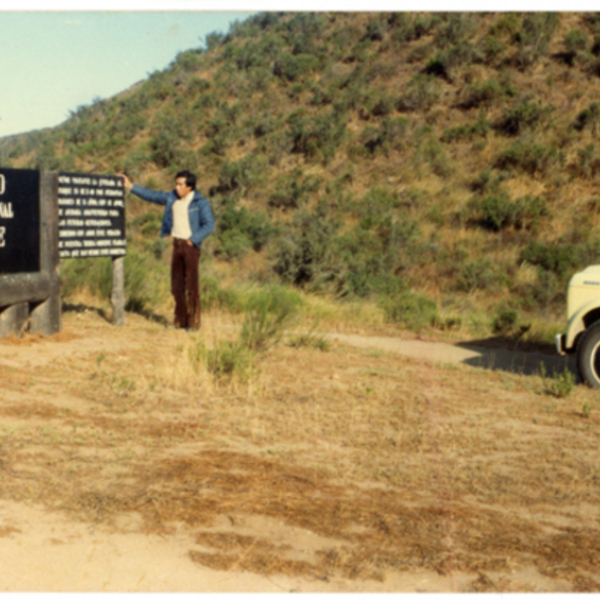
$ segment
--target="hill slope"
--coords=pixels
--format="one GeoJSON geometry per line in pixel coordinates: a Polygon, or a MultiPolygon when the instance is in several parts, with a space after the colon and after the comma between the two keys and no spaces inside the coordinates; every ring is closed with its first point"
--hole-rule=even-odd
{"type": "MultiPolygon", "coordinates": [[[[349,297],[377,298],[388,319],[406,326],[466,327],[516,335],[536,326],[541,314],[551,322],[562,318],[566,281],[575,270],[597,259],[600,248],[594,233],[600,215],[600,200],[595,188],[600,162],[596,149],[600,120],[600,18],[594,14],[572,13],[448,13],[265,13],[235,24],[227,35],[210,34],[204,47],[179,54],[170,66],[118,96],[77,109],[68,121],[54,129],[0,140],[0,164],[13,167],[127,173],[140,184],[164,189],[180,167],[198,171],[202,191],[212,200],[219,228],[205,245],[204,254],[220,277],[283,281],[309,290],[349,297]]],[[[151,269],[168,264],[164,245],[156,240],[159,214],[133,199],[129,204],[130,262],[151,269]]],[[[66,267],[67,276],[78,269],[66,267]]]]}

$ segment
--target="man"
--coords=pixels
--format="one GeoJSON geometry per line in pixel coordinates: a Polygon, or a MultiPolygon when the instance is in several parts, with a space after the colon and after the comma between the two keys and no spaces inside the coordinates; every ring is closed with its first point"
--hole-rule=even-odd
{"type": "Polygon", "coordinates": [[[196,176],[188,171],[182,171],[176,174],[175,190],[169,192],[153,191],[132,183],[127,175],[122,174],[124,187],[144,200],[165,206],[160,237],[173,236],[173,251],[171,265],[171,291],[175,299],[175,308],[174,323],[176,327],[194,330],[200,328],[201,316],[199,285],[199,262],[202,242],[214,230],[215,224],[214,218],[209,202],[196,189],[196,176]]]}

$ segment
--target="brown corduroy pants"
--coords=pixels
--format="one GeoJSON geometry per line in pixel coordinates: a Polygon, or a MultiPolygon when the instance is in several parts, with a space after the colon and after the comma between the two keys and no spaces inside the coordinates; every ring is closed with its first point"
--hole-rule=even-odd
{"type": "Polygon", "coordinates": [[[199,329],[201,322],[201,312],[199,286],[199,269],[200,249],[184,240],[174,238],[173,251],[171,265],[171,291],[175,300],[175,308],[174,323],[176,327],[199,329]]]}

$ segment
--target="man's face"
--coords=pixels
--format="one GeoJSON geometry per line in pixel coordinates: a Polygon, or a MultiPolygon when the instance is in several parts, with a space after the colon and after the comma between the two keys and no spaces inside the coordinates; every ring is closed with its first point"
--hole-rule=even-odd
{"type": "Polygon", "coordinates": [[[179,198],[183,198],[189,194],[193,189],[186,184],[186,177],[180,177],[176,179],[175,190],[179,198]]]}

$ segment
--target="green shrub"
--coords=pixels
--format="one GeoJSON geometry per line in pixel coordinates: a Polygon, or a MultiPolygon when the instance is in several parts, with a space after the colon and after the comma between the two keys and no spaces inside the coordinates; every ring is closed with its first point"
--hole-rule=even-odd
{"type": "Polygon", "coordinates": [[[531,240],[523,250],[521,254],[521,260],[540,267],[547,271],[563,276],[572,271],[580,263],[580,259],[577,247],[571,244],[556,245],[554,244],[545,244],[536,240],[531,240]]]}
{"type": "Polygon", "coordinates": [[[211,84],[208,80],[198,77],[192,77],[189,81],[187,87],[187,93],[193,96],[199,94],[203,94],[207,92],[207,90],[211,88],[211,84]]]}
{"type": "Polygon", "coordinates": [[[494,103],[504,100],[515,95],[515,91],[509,83],[502,84],[494,79],[490,79],[483,81],[469,84],[461,94],[460,105],[462,108],[469,109],[481,107],[487,108],[491,107],[494,103]]]}
{"type": "Polygon", "coordinates": [[[405,92],[399,99],[396,104],[396,108],[401,111],[426,111],[432,108],[437,101],[440,95],[439,84],[432,75],[416,75],[411,80],[407,86],[405,92]]]}
{"type": "Polygon", "coordinates": [[[488,34],[480,43],[479,50],[482,56],[482,61],[488,65],[492,65],[496,60],[500,59],[506,50],[506,46],[496,35],[488,34]]]}
{"type": "Polygon", "coordinates": [[[596,153],[595,144],[591,143],[584,148],[577,151],[578,160],[574,169],[575,173],[580,176],[591,180],[600,170],[600,157],[598,157],[596,153]]]}
{"type": "Polygon", "coordinates": [[[472,200],[468,207],[479,216],[476,220],[477,224],[486,229],[493,231],[499,231],[512,224],[514,215],[514,206],[507,192],[497,192],[499,193],[489,195],[483,198],[477,198],[472,200]]]}
{"type": "Polygon", "coordinates": [[[564,39],[565,52],[563,55],[563,59],[567,64],[572,65],[576,62],[577,57],[585,52],[588,48],[589,38],[582,30],[574,28],[565,34],[564,39]]]}
{"type": "Polygon", "coordinates": [[[334,157],[346,134],[346,119],[335,109],[331,113],[318,116],[313,119],[308,118],[303,110],[293,112],[288,119],[289,127],[289,134],[293,145],[292,152],[304,154],[307,158],[320,158],[326,165],[334,157]]]}
{"type": "Polygon", "coordinates": [[[303,176],[302,169],[297,169],[288,177],[279,176],[276,182],[276,187],[275,191],[269,198],[268,202],[269,206],[276,208],[289,209],[297,209],[308,200],[311,196],[317,192],[321,184],[321,180],[314,176],[303,176]]]}
{"type": "Polygon", "coordinates": [[[452,127],[445,130],[440,138],[441,141],[447,143],[466,140],[470,141],[477,137],[486,137],[491,129],[491,124],[484,115],[481,115],[477,121],[473,123],[465,125],[452,127]]]}
{"type": "Polygon", "coordinates": [[[566,292],[565,281],[553,272],[547,271],[540,268],[537,272],[537,281],[526,283],[512,289],[511,291],[515,297],[518,297],[524,309],[534,311],[545,310],[554,305],[564,307],[566,292]]]}
{"type": "Polygon", "coordinates": [[[370,154],[374,155],[381,151],[387,156],[391,150],[402,150],[408,126],[408,120],[405,118],[393,118],[386,117],[377,127],[373,126],[368,126],[361,132],[360,141],[362,145],[370,154]]]}
{"type": "Polygon", "coordinates": [[[389,222],[389,217],[394,213],[392,212],[402,204],[397,193],[391,192],[386,187],[373,187],[359,200],[356,201],[353,212],[360,220],[360,226],[364,229],[369,229],[389,222]]]}
{"type": "Polygon", "coordinates": [[[546,374],[546,369],[544,363],[540,363],[540,374],[543,385],[543,392],[548,395],[558,398],[565,398],[571,394],[575,386],[575,375],[566,367],[562,373],[555,373],[553,377],[548,377],[546,374]]]}
{"type": "Polygon", "coordinates": [[[295,335],[288,341],[288,345],[294,348],[303,348],[307,347],[317,349],[323,351],[327,351],[330,349],[330,345],[323,334],[318,333],[317,328],[317,323],[315,322],[308,331],[300,333],[295,335]]]}
{"type": "Polygon", "coordinates": [[[509,170],[515,169],[519,169],[531,175],[542,174],[547,173],[549,169],[564,162],[564,156],[554,147],[549,148],[545,146],[539,145],[532,141],[528,140],[519,140],[499,155],[493,165],[497,168],[509,170]]]}
{"type": "Polygon", "coordinates": [[[559,13],[541,12],[530,13],[523,19],[520,30],[516,33],[515,38],[518,48],[516,57],[515,57],[517,65],[521,70],[525,70],[533,65],[547,53],[549,44],[556,29],[559,23],[559,13]]]}
{"type": "Polygon", "coordinates": [[[497,311],[492,322],[492,329],[494,333],[507,335],[513,332],[518,322],[518,314],[515,309],[507,307],[500,307],[497,311]]]}
{"type": "Polygon", "coordinates": [[[61,297],[68,298],[72,296],[77,292],[87,288],[90,292],[100,299],[105,300],[110,299],[112,287],[112,264],[111,259],[102,257],[91,259],[65,259],[61,260],[61,270],[60,274],[61,284],[61,297]]]}
{"type": "Polygon", "coordinates": [[[211,32],[205,36],[205,43],[206,51],[210,52],[216,49],[220,45],[222,44],[226,36],[220,32],[211,32]]]}
{"type": "Polygon", "coordinates": [[[280,33],[291,47],[294,54],[300,54],[305,52],[312,53],[317,52],[318,45],[328,21],[328,15],[314,12],[299,12],[294,14],[291,19],[281,26],[279,30],[280,33]]]}
{"type": "Polygon", "coordinates": [[[494,125],[495,129],[509,136],[517,136],[528,130],[536,128],[555,108],[551,106],[545,106],[539,101],[535,103],[529,100],[525,100],[517,103],[499,118],[494,125]]]}
{"type": "Polygon", "coordinates": [[[425,328],[437,325],[440,321],[436,302],[427,296],[408,291],[394,297],[386,297],[380,300],[380,305],[384,313],[387,322],[398,324],[408,329],[420,331],[425,328]]]}
{"type": "Polygon", "coordinates": [[[540,219],[550,216],[546,200],[540,196],[534,196],[527,195],[516,200],[514,205],[513,226],[517,229],[531,229],[535,230],[539,225],[540,219]]]}
{"type": "Polygon", "coordinates": [[[435,45],[431,42],[427,42],[414,47],[407,55],[406,60],[409,64],[416,63],[423,63],[435,50],[435,45]]]}
{"type": "Polygon", "coordinates": [[[279,342],[287,329],[295,323],[299,315],[299,311],[303,303],[301,296],[296,292],[280,286],[268,286],[253,291],[248,296],[244,304],[245,317],[240,334],[240,342],[252,351],[262,351],[279,342]]]}
{"type": "Polygon", "coordinates": [[[372,117],[384,117],[390,115],[395,109],[395,102],[392,96],[387,93],[387,88],[379,88],[366,94],[358,107],[359,111],[359,115],[363,120],[368,120],[372,117]]]}
{"type": "Polygon", "coordinates": [[[486,258],[479,258],[468,263],[463,267],[458,276],[456,286],[459,291],[467,292],[471,292],[475,290],[497,290],[508,284],[509,280],[505,269],[486,258]]]}
{"type": "Polygon", "coordinates": [[[386,266],[389,261],[385,256],[381,261],[372,255],[368,257],[355,256],[346,257],[345,268],[339,279],[338,293],[340,297],[358,297],[363,298],[373,296],[393,296],[407,290],[408,286],[403,278],[387,271],[386,266]]]}
{"type": "Polygon", "coordinates": [[[518,13],[507,12],[509,13],[502,14],[490,28],[488,34],[502,36],[512,36],[518,31],[520,23],[518,13]]]}
{"type": "Polygon", "coordinates": [[[272,111],[266,111],[255,117],[250,117],[246,122],[246,124],[256,138],[261,138],[277,130],[279,123],[278,119],[274,115],[272,111]]]}
{"type": "Polygon", "coordinates": [[[372,19],[367,23],[364,38],[373,41],[382,41],[387,31],[388,26],[386,22],[379,19],[372,19]]]}
{"type": "Polygon", "coordinates": [[[202,51],[194,50],[187,50],[177,54],[176,58],[170,66],[172,68],[178,69],[184,72],[194,72],[202,65],[202,51]]]}
{"type": "Polygon", "coordinates": [[[126,310],[142,313],[152,309],[165,299],[167,295],[166,284],[168,277],[165,267],[156,262],[151,256],[130,246],[124,259],[126,310]]]}
{"type": "Polygon", "coordinates": [[[351,47],[344,57],[344,61],[348,63],[356,62],[357,63],[363,63],[367,61],[368,53],[372,45],[371,40],[363,38],[351,47]]]}
{"type": "Polygon", "coordinates": [[[443,148],[433,140],[429,140],[424,149],[423,154],[425,158],[430,165],[434,173],[440,177],[447,178],[452,174],[453,170],[447,154],[443,148]]]}
{"type": "Polygon", "coordinates": [[[258,154],[254,153],[248,155],[236,162],[225,162],[220,170],[218,182],[218,186],[210,191],[214,193],[228,193],[237,190],[243,192],[261,183],[267,175],[266,170],[266,159],[258,154]]]}
{"type": "Polygon", "coordinates": [[[434,39],[435,43],[438,47],[443,48],[457,44],[472,30],[471,16],[467,13],[449,13],[442,16],[442,20],[437,27],[434,39]]]}
{"type": "Polygon", "coordinates": [[[108,128],[107,132],[110,137],[117,137],[124,141],[128,141],[145,128],[147,123],[147,118],[143,113],[139,112],[116,117],[108,128]]]}
{"type": "Polygon", "coordinates": [[[130,230],[138,230],[144,235],[150,236],[159,233],[162,221],[162,214],[157,210],[149,209],[129,221],[127,225],[130,230]]]}
{"type": "Polygon", "coordinates": [[[205,343],[204,338],[200,338],[196,345],[191,348],[189,354],[189,359],[196,370],[202,363],[208,372],[212,374],[216,380],[236,378],[243,382],[247,381],[255,370],[256,356],[252,351],[239,341],[216,340],[213,348],[208,348],[205,343]]]}
{"type": "Polygon", "coordinates": [[[404,44],[418,39],[430,30],[431,26],[431,17],[428,15],[414,15],[404,12],[394,12],[389,16],[388,21],[390,27],[392,31],[392,37],[395,42],[399,44],[404,44]]]}
{"type": "Polygon", "coordinates": [[[207,274],[203,264],[200,268],[200,278],[199,283],[200,295],[203,309],[207,310],[215,308],[220,309],[225,309],[232,313],[240,313],[243,309],[243,303],[240,293],[233,289],[229,288],[222,288],[217,279],[207,274]]]}
{"type": "Polygon", "coordinates": [[[317,106],[323,106],[328,105],[332,103],[334,98],[334,94],[332,90],[323,88],[325,87],[317,84],[312,87],[313,96],[311,102],[312,105],[317,106]]]}
{"type": "Polygon", "coordinates": [[[167,126],[161,126],[154,134],[150,140],[150,156],[152,160],[157,166],[165,168],[180,164],[182,156],[181,143],[181,139],[177,132],[172,128],[167,126]]]}
{"type": "Polygon", "coordinates": [[[251,248],[259,252],[267,243],[270,237],[276,233],[277,229],[268,219],[264,213],[251,211],[245,207],[238,208],[234,197],[230,196],[219,205],[215,205],[215,209],[217,225],[217,244],[215,253],[229,260],[243,257],[251,248]]]}
{"type": "Polygon", "coordinates": [[[337,280],[341,267],[334,245],[335,236],[341,225],[330,218],[326,211],[318,207],[313,211],[301,209],[295,213],[291,224],[282,228],[280,238],[277,246],[274,250],[274,260],[273,269],[285,282],[306,287],[315,290],[323,289],[337,280]]]}
{"type": "Polygon", "coordinates": [[[203,306],[223,306],[229,303],[236,312],[242,309],[245,315],[238,339],[233,341],[217,340],[212,348],[208,348],[202,336],[196,345],[191,348],[188,358],[196,369],[202,364],[217,380],[236,377],[244,382],[256,371],[256,362],[260,353],[280,342],[289,327],[296,323],[303,302],[301,297],[297,292],[278,286],[270,286],[263,288],[255,288],[244,294],[224,294],[214,279],[204,278],[201,282],[203,306]]]}
{"type": "Polygon", "coordinates": [[[489,169],[487,169],[480,173],[477,178],[470,183],[470,186],[473,191],[479,194],[489,194],[498,192],[501,186],[502,180],[501,176],[494,176],[493,172],[489,169]]]}
{"type": "Polygon", "coordinates": [[[252,244],[248,236],[244,233],[238,230],[228,230],[221,233],[218,237],[218,243],[215,251],[215,255],[222,257],[227,260],[239,259],[246,255],[251,248],[252,244]]]}
{"type": "Polygon", "coordinates": [[[499,191],[481,198],[473,198],[469,203],[468,207],[474,216],[474,222],[483,228],[493,231],[498,231],[513,226],[516,230],[536,228],[539,224],[540,219],[549,215],[546,201],[540,197],[526,196],[512,202],[508,193],[499,191]]]}
{"type": "Polygon", "coordinates": [[[589,107],[578,113],[574,126],[579,132],[588,127],[595,136],[600,130],[600,102],[592,102],[589,107]]]}
{"type": "Polygon", "coordinates": [[[273,73],[278,77],[290,82],[295,82],[309,74],[316,69],[319,63],[318,58],[311,54],[301,54],[295,55],[283,53],[276,60],[273,67],[273,73]]]}
{"type": "Polygon", "coordinates": [[[475,60],[477,53],[469,41],[464,41],[444,49],[437,52],[431,60],[426,65],[424,71],[427,74],[438,77],[442,77],[448,81],[452,82],[457,68],[471,63],[475,60]]]}

